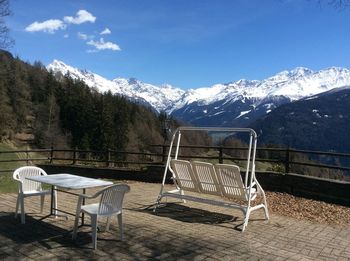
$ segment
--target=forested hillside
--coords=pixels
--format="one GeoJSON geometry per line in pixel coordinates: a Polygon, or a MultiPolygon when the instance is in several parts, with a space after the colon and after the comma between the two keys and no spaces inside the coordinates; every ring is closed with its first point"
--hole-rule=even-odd
{"type": "Polygon", "coordinates": [[[150,144],[163,142],[161,117],[145,107],[132,103],[124,98],[110,93],[103,94],[97,93],[80,81],[72,80],[67,74],[59,82],[39,61],[32,65],[24,62],[5,51],[0,51],[0,138],[15,141],[23,140],[30,141],[34,147],[76,147],[81,149],[104,150],[108,148],[113,149],[141,149],[150,144]]]}
{"type": "Polygon", "coordinates": [[[259,140],[260,144],[278,144],[300,149],[341,152],[350,153],[350,140],[348,137],[350,130],[350,126],[349,122],[350,116],[349,110],[350,102],[350,89],[345,87],[344,88],[335,90],[288,104],[283,105],[269,113],[268,115],[254,123],[251,127],[255,129],[259,135],[259,140]]]}

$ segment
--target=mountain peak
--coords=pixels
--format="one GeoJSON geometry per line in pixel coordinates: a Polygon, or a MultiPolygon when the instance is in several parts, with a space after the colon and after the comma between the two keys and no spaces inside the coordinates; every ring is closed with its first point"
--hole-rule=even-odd
{"type": "Polygon", "coordinates": [[[57,65],[58,64],[64,64],[62,61],[54,59],[51,64],[57,65]]]}
{"type": "Polygon", "coordinates": [[[64,75],[68,73],[73,74],[73,78],[80,78],[78,77],[74,77],[81,73],[82,72],[86,74],[86,73],[90,73],[88,71],[75,68],[69,65],[68,65],[62,61],[54,59],[53,62],[46,67],[47,69],[52,71],[55,73],[59,72],[63,74],[64,75]]]}
{"type": "Polygon", "coordinates": [[[166,89],[170,89],[174,88],[171,84],[165,83],[163,84],[159,87],[166,89]]]}
{"type": "Polygon", "coordinates": [[[54,59],[51,64],[50,63],[47,67],[51,68],[55,68],[59,67],[64,68],[68,68],[77,70],[81,70],[76,68],[75,68],[67,64],[60,60],[54,59]]]}
{"type": "Polygon", "coordinates": [[[48,70],[53,69],[57,70],[59,68],[64,68],[68,66],[63,62],[59,60],[54,59],[51,64],[50,63],[47,67],[48,70]]]}
{"type": "Polygon", "coordinates": [[[313,71],[305,67],[296,67],[295,69],[291,71],[291,74],[294,76],[303,76],[308,75],[313,73],[313,71]]]}
{"type": "Polygon", "coordinates": [[[246,85],[251,83],[253,81],[245,79],[241,79],[235,82],[237,85],[246,85]]]}
{"type": "Polygon", "coordinates": [[[141,83],[139,80],[133,77],[131,78],[130,79],[129,77],[128,82],[130,85],[139,84],[141,83]]]}

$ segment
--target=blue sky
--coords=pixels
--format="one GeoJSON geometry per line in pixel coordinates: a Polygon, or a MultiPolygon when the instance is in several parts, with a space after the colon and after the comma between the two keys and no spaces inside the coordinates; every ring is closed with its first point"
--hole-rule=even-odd
{"type": "Polygon", "coordinates": [[[46,65],[54,59],[60,60],[72,66],[89,70],[109,79],[134,77],[148,83],[159,85],[165,83],[185,89],[195,88],[236,81],[242,78],[261,80],[284,70],[290,70],[299,66],[307,67],[313,70],[318,70],[334,66],[350,68],[350,7],[341,11],[326,5],[327,0],[320,6],[317,0],[146,0],[62,0],[58,1],[48,0],[9,0],[13,15],[5,20],[16,43],[9,51],[28,62],[40,61],[46,65]]]}

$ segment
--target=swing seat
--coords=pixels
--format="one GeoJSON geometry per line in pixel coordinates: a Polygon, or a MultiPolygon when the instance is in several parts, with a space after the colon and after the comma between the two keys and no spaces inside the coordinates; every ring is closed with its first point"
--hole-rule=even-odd
{"type": "Polygon", "coordinates": [[[235,165],[227,164],[215,164],[215,169],[217,176],[219,180],[220,188],[224,197],[231,199],[235,199],[237,198],[243,200],[248,201],[249,195],[249,189],[251,189],[251,200],[255,199],[257,195],[257,190],[253,186],[256,184],[252,184],[252,186],[246,187],[243,183],[242,177],[241,176],[239,167],[235,165]]]}
{"type": "Polygon", "coordinates": [[[262,190],[259,190],[260,185],[255,181],[250,187],[245,187],[241,176],[239,166],[228,164],[212,164],[207,162],[179,160],[173,159],[171,160],[169,170],[172,172],[177,189],[167,192],[163,192],[157,202],[157,205],[163,197],[171,197],[179,199],[186,200],[241,210],[244,216],[244,221],[242,231],[244,231],[249,220],[250,213],[261,208],[264,209],[266,219],[269,219],[265,196],[263,192],[264,203],[252,207],[250,204],[262,190]],[[199,196],[185,195],[184,191],[194,192],[211,195],[220,196],[222,201],[205,198],[199,196]],[[226,200],[224,199],[243,201],[246,204],[241,204],[226,200]]]}
{"type": "Polygon", "coordinates": [[[248,223],[251,212],[261,208],[264,210],[265,218],[269,220],[266,197],[263,190],[255,176],[255,162],[257,139],[257,134],[253,129],[245,128],[196,127],[179,127],[173,134],[170,144],[167,161],[163,177],[162,186],[155,205],[155,212],[163,197],[171,197],[183,200],[187,200],[229,208],[240,209],[244,216],[242,231],[244,231],[248,223]],[[245,175],[243,180],[239,167],[231,164],[214,164],[206,162],[181,160],[178,157],[180,148],[182,132],[188,132],[186,131],[225,132],[231,135],[234,133],[245,133],[249,135],[249,144],[247,148],[247,157],[245,175]],[[172,173],[172,176],[176,189],[169,191],[163,191],[168,170],[172,173]],[[262,198],[262,203],[252,206],[252,202],[259,194],[262,198]],[[190,195],[186,195],[185,192],[194,192],[196,196],[190,195]],[[175,154],[173,154],[174,143],[177,139],[175,154]],[[207,195],[217,196],[215,199],[210,199],[207,195]]]}

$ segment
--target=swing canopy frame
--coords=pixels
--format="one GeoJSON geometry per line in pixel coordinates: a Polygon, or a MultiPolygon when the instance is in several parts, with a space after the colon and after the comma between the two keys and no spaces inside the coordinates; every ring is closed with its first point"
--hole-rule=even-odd
{"type": "Polygon", "coordinates": [[[257,134],[252,128],[233,128],[211,127],[179,127],[174,132],[171,139],[165,168],[160,191],[155,206],[154,211],[156,211],[164,197],[171,197],[183,200],[184,202],[187,200],[191,201],[241,210],[244,216],[242,231],[244,231],[248,223],[251,212],[263,208],[266,220],[269,219],[268,211],[265,193],[255,176],[255,164],[257,141],[257,134]],[[196,161],[189,161],[181,159],[179,154],[182,138],[189,132],[221,133],[228,135],[242,134],[248,135],[249,139],[247,150],[247,155],[246,166],[243,179],[239,166],[232,164],[213,164],[208,162],[196,161]],[[177,189],[166,192],[165,188],[166,177],[169,171],[172,175],[172,179],[177,189]],[[262,197],[261,203],[252,206],[252,202],[256,199],[257,195],[262,197]],[[202,194],[220,196],[214,199],[201,196],[202,194]],[[192,193],[188,195],[184,193],[186,192],[197,192],[195,197],[192,193]]]}

